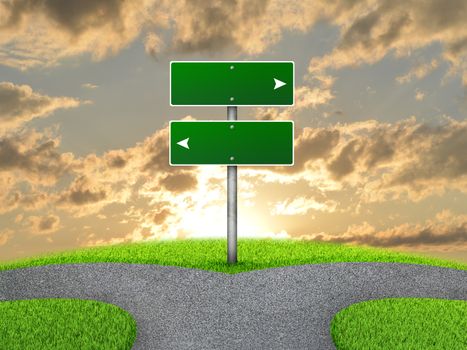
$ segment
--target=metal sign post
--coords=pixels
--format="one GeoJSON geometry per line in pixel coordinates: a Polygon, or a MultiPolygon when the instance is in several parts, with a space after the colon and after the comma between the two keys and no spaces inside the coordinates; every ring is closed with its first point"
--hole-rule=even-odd
{"type": "MultiPolygon", "coordinates": [[[[237,166],[227,166],[227,258],[228,264],[235,264],[237,261],[237,166]]],[[[227,120],[237,120],[237,106],[227,106],[227,120]]]]}
{"type": "Polygon", "coordinates": [[[264,121],[237,121],[237,106],[289,106],[294,104],[295,81],[294,76],[294,61],[257,61],[253,62],[237,61],[173,61],[170,65],[170,106],[227,106],[227,121],[170,121],[169,162],[171,166],[227,165],[227,262],[234,265],[237,261],[237,165],[293,165],[293,122],[287,121],[268,122],[264,121]]]}

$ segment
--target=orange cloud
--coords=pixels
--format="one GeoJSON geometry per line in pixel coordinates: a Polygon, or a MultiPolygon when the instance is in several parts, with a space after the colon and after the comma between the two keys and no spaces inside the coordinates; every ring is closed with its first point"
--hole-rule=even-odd
{"type": "Polygon", "coordinates": [[[8,82],[0,82],[0,133],[17,127],[35,118],[42,117],[46,117],[58,109],[65,109],[78,107],[82,102],[75,98],[63,97],[51,97],[34,92],[30,86],[26,85],[18,85],[8,82]]]}
{"type": "Polygon", "coordinates": [[[155,33],[151,32],[146,35],[146,36],[144,40],[145,49],[146,53],[150,55],[155,58],[157,58],[157,55],[162,51],[164,47],[164,43],[162,39],[155,33]]]}
{"type": "Polygon", "coordinates": [[[308,212],[313,211],[332,212],[336,210],[337,203],[329,200],[319,201],[314,198],[301,196],[292,199],[278,202],[273,204],[271,212],[272,215],[306,215],[308,212]]]}
{"type": "Polygon", "coordinates": [[[50,199],[46,193],[40,192],[29,192],[25,193],[18,190],[14,191],[6,188],[1,188],[7,191],[0,196],[1,201],[0,204],[0,214],[6,213],[18,208],[21,208],[21,210],[26,211],[37,210],[47,205],[50,199]]]}
{"type": "Polygon", "coordinates": [[[61,177],[69,171],[75,157],[70,153],[61,153],[57,150],[60,142],[59,138],[53,137],[47,133],[40,133],[33,130],[13,135],[6,136],[0,139],[0,172],[10,174],[14,177],[16,183],[22,180],[26,180],[34,184],[52,185],[61,177]]]}
{"type": "MultiPolygon", "coordinates": [[[[467,54],[467,30],[464,24],[467,17],[467,6],[464,0],[429,0],[422,2],[415,0],[364,0],[352,1],[340,0],[332,2],[321,0],[310,2],[295,0],[285,2],[281,0],[240,1],[220,0],[215,2],[174,0],[143,0],[127,1],[111,0],[99,1],[87,0],[77,3],[46,0],[33,2],[26,0],[0,2],[0,64],[25,69],[36,66],[48,66],[58,64],[62,59],[88,53],[95,59],[100,60],[125,48],[143,32],[145,51],[153,57],[165,52],[216,52],[225,51],[258,55],[281,40],[285,31],[309,31],[318,21],[326,21],[338,27],[341,33],[340,40],[331,53],[311,60],[309,70],[313,78],[329,80],[326,70],[377,62],[387,55],[393,53],[398,57],[407,56],[414,50],[438,43],[442,45],[444,59],[452,64],[451,74],[464,71],[467,54]],[[168,37],[167,42],[163,42],[162,37],[168,37]]],[[[423,77],[438,66],[438,58],[427,64],[422,64],[398,79],[404,82],[423,77]]],[[[314,96],[313,99],[321,100],[327,96],[314,96]]]]}
{"type": "Polygon", "coordinates": [[[44,0],[40,1],[16,0],[0,2],[0,62],[5,65],[25,69],[36,66],[48,66],[55,65],[63,58],[89,53],[98,60],[103,58],[110,54],[115,54],[132,42],[139,34],[144,24],[148,23],[150,19],[157,20],[158,11],[153,8],[155,0],[139,0],[131,1],[109,0],[102,1],[84,0],[77,2],[44,0]]]}
{"type": "Polygon", "coordinates": [[[45,234],[49,234],[57,231],[60,227],[60,218],[55,215],[47,215],[45,216],[32,216],[28,217],[27,222],[29,226],[31,233],[38,235],[45,234]]]}
{"type": "Polygon", "coordinates": [[[116,200],[111,194],[111,189],[109,185],[96,182],[83,175],[76,178],[68,188],[60,193],[56,201],[58,207],[72,212],[77,216],[81,216],[99,212],[105,205],[116,200]]]}
{"type": "Polygon", "coordinates": [[[317,86],[313,87],[307,86],[300,86],[295,89],[295,102],[294,106],[280,109],[271,107],[267,108],[261,107],[256,109],[255,115],[258,120],[285,120],[292,119],[297,112],[311,108],[315,108],[320,105],[327,104],[334,98],[329,86],[317,86]]]}
{"type": "Polygon", "coordinates": [[[434,194],[440,195],[450,188],[467,193],[467,163],[466,154],[467,126],[466,122],[445,118],[435,125],[420,123],[413,117],[394,123],[381,123],[374,120],[345,124],[338,124],[324,128],[304,128],[296,132],[295,147],[295,164],[291,167],[273,167],[266,169],[251,169],[257,181],[284,183],[297,183],[305,180],[313,189],[317,186],[325,191],[341,191],[344,187],[358,192],[358,196],[364,203],[394,199],[408,198],[415,202],[434,194]]]}
{"type": "Polygon", "coordinates": [[[173,0],[137,0],[131,1],[109,0],[83,0],[78,3],[45,0],[33,2],[26,0],[0,2],[0,62],[5,65],[25,69],[36,66],[48,66],[57,64],[62,59],[87,53],[97,60],[118,52],[127,46],[143,32],[146,52],[154,56],[165,49],[170,52],[193,52],[229,50],[253,55],[261,53],[281,39],[283,31],[290,30],[305,31],[325,15],[336,14],[348,7],[345,2],[331,5],[323,0],[310,4],[300,1],[265,0],[255,1],[242,0],[238,1],[221,0],[216,2],[173,0]],[[165,46],[156,30],[166,30],[173,35],[165,46]],[[251,28],[255,28],[255,35],[251,35],[251,28]]]}
{"type": "MultiPolygon", "coordinates": [[[[387,55],[393,53],[398,57],[409,56],[412,51],[437,43],[441,43],[443,47],[443,58],[452,64],[452,73],[458,70],[465,71],[465,63],[467,55],[467,29],[465,22],[467,15],[467,3],[462,0],[457,0],[446,2],[442,0],[429,0],[422,2],[415,0],[404,1],[398,0],[387,0],[365,1],[352,2],[357,5],[342,12],[340,16],[330,19],[341,28],[340,41],[332,52],[321,57],[314,58],[310,61],[309,72],[315,74],[321,74],[328,69],[338,69],[350,66],[356,66],[366,63],[372,64],[379,61],[387,55]],[[358,13],[354,11],[356,6],[360,7],[358,13]]],[[[401,82],[408,82],[414,77],[421,78],[437,67],[437,61],[432,61],[430,65],[421,66],[406,75],[399,78],[401,82]]]]}
{"type": "Polygon", "coordinates": [[[467,248],[467,218],[464,214],[457,217],[450,215],[449,220],[442,220],[443,216],[438,215],[435,219],[427,221],[423,224],[404,224],[378,232],[373,226],[364,221],[361,225],[351,225],[345,233],[333,235],[322,233],[307,236],[306,238],[319,241],[342,243],[348,243],[381,247],[393,247],[428,248],[463,249],[467,248]]]}
{"type": "Polygon", "coordinates": [[[8,229],[0,231],[0,247],[6,245],[6,244],[10,239],[13,235],[13,231],[11,229],[8,229]]]}
{"type": "Polygon", "coordinates": [[[82,88],[89,89],[93,90],[94,89],[98,88],[99,86],[95,84],[89,83],[83,83],[81,86],[82,88]]]}
{"type": "Polygon", "coordinates": [[[169,174],[160,180],[160,185],[167,190],[173,192],[181,192],[185,191],[194,190],[197,184],[197,180],[195,175],[190,173],[179,173],[177,174],[169,174]]]}
{"type": "Polygon", "coordinates": [[[425,77],[431,73],[436,69],[438,68],[439,64],[438,60],[434,59],[429,63],[420,63],[413,67],[412,68],[409,72],[404,75],[396,77],[396,81],[401,84],[407,83],[411,81],[415,78],[417,79],[421,79],[425,77]]]}

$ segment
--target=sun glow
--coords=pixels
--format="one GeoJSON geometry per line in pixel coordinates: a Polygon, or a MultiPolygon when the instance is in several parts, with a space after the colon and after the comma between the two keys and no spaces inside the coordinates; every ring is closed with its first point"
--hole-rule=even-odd
{"type": "MultiPolygon", "coordinates": [[[[198,207],[191,211],[185,212],[181,217],[178,226],[178,230],[185,233],[184,236],[187,238],[222,238],[226,237],[227,229],[227,214],[226,205],[213,205],[207,206],[200,208],[198,207]]],[[[244,208],[240,206],[238,214],[238,237],[273,237],[277,235],[269,232],[265,225],[261,223],[258,217],[255,217],[255,212],[249,208],[244,208]]]]}
{"type": "MultiPolygon", "coordinates": [[[[171,199],[177,213],[177,218],[161,238],[176,238],[180,239],[187,238],[222,238],[226,237],[227,229],[227,210],[226,179],[226,171],[225,167],[200,167],[197,175],[198,185],[196,191],[181,194],[171,199]]],[[[259,215],[252,204],[250,199],[254,193],[253,187],[245,183],[239,188],[238,199],[238,237],[265,237],[276,236],[270,233],[271,229],[261,221],[259,215]]]]}
{"type": "MultiPolygon", "coordinates": [[[[154,191],[151,183],[140,193],[151,198],[150,205],[156,206],[161,205],[172,214],[161,224],[153,223],[153,215],[147,215],[133,233],[133,240],[140,240],[145,238],[166,240],[171,239],[202,238],[225,238],[227,233],[227,205],[226,182],[226,167],[199,167],[196,172],[197,184],[196,189],[179,193],[154,191]]],[[[238,222],[237,233],[239,238],[289,238],[288,233],[281,229],[274,230],[266,221],[262,220],[262,215],[256,208],[255,199],[257,195],[254,183],[257,180],[240,173],[239,178],[238,207],[238,222]]]]}

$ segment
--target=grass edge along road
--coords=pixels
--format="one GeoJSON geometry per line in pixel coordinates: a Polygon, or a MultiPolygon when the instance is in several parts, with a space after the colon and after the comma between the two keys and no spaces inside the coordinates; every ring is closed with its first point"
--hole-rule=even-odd
{"type": "Polygon", "coordinates": [[[338,350],[351,349],[392,349],[396,350],[411,349],[417,350],[440,349],[465,349],[467,345],[467,302],[462,300],[451,300],[424,298],[386,298],[353,304],[337,313],[331,323],[331,333],[335,344],[338,350]]]}
{"type": "Polygon", "coordinates": [[[45,349],[131,349],[136,337],[136,322],[128,312],[114,305],[91,300],[69,299],[34,299],[30,300],[6,301],[0,302],[0,348],[12,350],[45,349]]]}
{"type": "Polygon", "coordinates": [[[157,241],[96,247],[47,255],[26,259],[1,263],[0,271],[21,268],[55,264],[112,262],[119,263],[152,264],[201,269],[225,273],[236,273],[269,268],[297,265],[344,262],[375,262],[421,264],[467,270],[467,264],[440,259],[398,252],[387,249],[364,247],[311,241],[258,239],[242,239],[238,241],[239,262],[233,266],[226,263],[226,241],[221,239],[215,240],[197,240],[157,241]]]}

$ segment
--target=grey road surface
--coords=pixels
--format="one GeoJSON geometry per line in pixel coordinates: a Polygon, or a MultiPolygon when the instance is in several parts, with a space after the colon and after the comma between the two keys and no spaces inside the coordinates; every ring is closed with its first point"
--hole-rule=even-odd
{"type": "Polygon", "coordinates": [[[75,298],[99,300],[117,305],[130,312],[136,320],[138,331],[135,349],[334,349],[329,328],[332,317],[340,310],[354,303],[372,299],[391,297],[428,297],[467,300],[467,271],[418,265],[378,263],[343,263],[296,266],[263,270],[231,275],[192,269],[145,265],[108,263],[55,265],[0,272],[0,301],[39,298],[75,298]]]}

